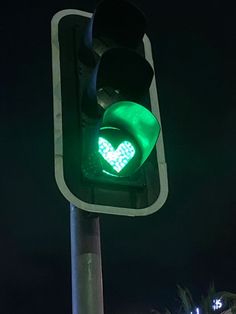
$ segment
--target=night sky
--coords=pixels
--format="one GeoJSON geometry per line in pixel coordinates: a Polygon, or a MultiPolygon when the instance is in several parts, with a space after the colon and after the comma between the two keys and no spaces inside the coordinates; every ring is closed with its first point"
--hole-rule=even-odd
{"type": "MultiPolygon", "coordinates": [[[[175,312],[178,307],[176,284],[190,288],[197,303],[213,280],[217,290],[236,292],[236,206],[235,179],[236,175],[235,122],[236,116],[235,95],[236,44],[235,15],[232,9],[216,2],[210,5],[203,2],[192,3],[187,1],[171,2],[137,0],[133,2],[143,10],[148,20],[148,34],[152,42],[158,85],[158,89],[169,181],[169,195],[167,201],[160,211],[148,217],[132,218],[101,215],[101,236],[106,314],[141,314],[168,307],[175,312]]],[[[50,22],[53,15],[59,10],[71,8],[92,12],[96,1],[52,1],[40,9],[21,5],[2,8],[0,22],[1,41],[0,60],[0,141],[1,145],[0,244],[0,314],[32,314],[71,313],[69,204],[60,193],[54,179],[53,140],[53,115],[50,22]]]]}

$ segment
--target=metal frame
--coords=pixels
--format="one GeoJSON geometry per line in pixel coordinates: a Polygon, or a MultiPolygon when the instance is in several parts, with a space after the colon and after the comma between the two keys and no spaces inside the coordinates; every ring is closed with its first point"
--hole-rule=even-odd
{"type": "MultiPolygon", "coordinates": [[[[103,213],[130,216],[143,216],[151,214],[160,209],[166,201],[168,193],[168,187],[167,168],[165,158],[162,128],[160,134],[156,147],[156,151],[159,171],[160,191],[158,198],[153,204],[147,207],[138,209],[90,204],[79,199],[70,191],[65,182],[63,168],[63,157],[62,116],[61,86],[60,65],[60,53],[58,35],[58,24],[63,17],[67,15],[76,15],[91,18],[92,14],[87,12],[71,9],[68,9],[57,12],[53,17],[51,23],[51,35],[52,53],[53,93],[54,117],[54,136],[55,170],[55,175],[57,184],[61,192],[68,201],[77,207],[83,210],[96,213],[103,213]]],[[[155,74],[154,76],[149,90],[150,95],[152,111],[157,118],[161,126],[161,120],[157,92],[155,74]]],[[[154,65],[152,55],[152,49],[150,41],[145,33],[143,40],[146,60],[151,64],[154,71],[154,65]]]]}

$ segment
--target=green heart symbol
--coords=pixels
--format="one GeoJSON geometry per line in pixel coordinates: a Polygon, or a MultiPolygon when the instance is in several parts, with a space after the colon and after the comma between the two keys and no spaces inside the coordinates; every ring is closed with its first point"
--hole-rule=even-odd
{"type": "Polygon", "coordinates": [[[119,145],[116,150],[113,147],[111,143],[107,140],[101,137],[99,137],[99,152],[102,156],[112,167],[115,171],[119,173],[129,162],[133,157],[135,154],[135,150],[132,144],[128,141],[124,141],[120,144],[119,145]]]}

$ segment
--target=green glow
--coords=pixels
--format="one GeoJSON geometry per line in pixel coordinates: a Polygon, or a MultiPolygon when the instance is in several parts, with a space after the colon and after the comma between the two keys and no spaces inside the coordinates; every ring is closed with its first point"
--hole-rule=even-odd
{"type": "MultiPolygon", "coordinates": [[[[160,125],[156,118],[150,110],[139,104],[129,101],[121,101],[113,104],[105,110],[102,123],[102,129],[109,128],[116,128],[120,130],[127,135],[126,139],[130,138],[132,143],[138,148],[139,154],[136,168],[138,168],[143,164],[150,154],[154,147],[157,141],[160,131],[160,125]]],[[[112,138],[108,139],[113,142],[112,138]]]]}
{"type": "Polygon", "coordinates": [[[101,137],[99,137],[99,152],[106,161],[111,165],[114,170],[118,173],[125,167],[134,156],[135,154],[135,150],[133,146],[130,142],[126,140],[119,144],[119,145],[115,150],[112,145],[109,141],[101,137]]]}

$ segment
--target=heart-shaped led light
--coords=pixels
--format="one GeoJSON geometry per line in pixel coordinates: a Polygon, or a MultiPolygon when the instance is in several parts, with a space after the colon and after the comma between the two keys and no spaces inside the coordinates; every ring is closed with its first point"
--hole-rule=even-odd
{"type": "Polygon", "coordinates": [[[106,161],[111,165],[114,170],[118,173],[126,166],[133,157],[135,154],[135,150],[132,144],[128,141],[124,141],[121,143],[119,145],[115,150],[112,145],[109,141],[101,137],[99,137],[99,152],[106,161]]]}

